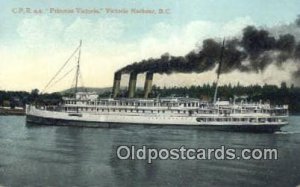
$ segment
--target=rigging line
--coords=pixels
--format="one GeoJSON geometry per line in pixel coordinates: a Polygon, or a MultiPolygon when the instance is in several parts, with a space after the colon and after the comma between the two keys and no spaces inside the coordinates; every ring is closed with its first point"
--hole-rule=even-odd
{"type": "MultiPolygon", "coordinates": [[[[79,49],[77,63],[76,79],[75,86],[75,95],[76,95],[78,84],[78,79],[80,67],[80,63],[81,51],[82,40],[80,40],[79,49]]],[[[75,99],[75,104],[76,102],[76,97],[75,99]]]]}
{"type": "Polygon", "coordinates": [[[69,74],[76,68],[74,67],[71,69],[61,77],[59,79],[49,86],[50,87],[51,87],[59,82],[69,74]]]}
{"type": "Polygon", "coordinates": [[[223,61],[222,63],[224,52],[225,39],[224,37],[222,46],[221,50],[220,59],[218,68],[217,72],[217,76],[218,80],[221,73],[221,70],[222,66],[221,68],[223,61]]]}
{"type": "Polygon", "coordinates": [[[86,87],[84,85],[83,77],[81,71],[79,71],[79,76],[82,87],[86,87]]]}
{"type": "Polygon", "coordinates": [[[76,89],[75,88],[76,74],[75,75],[71,83],[70,92],[74,93],[73,92],[72,89],[76,89]]]}
{"type": "Polygon", "coordinates": [[[80,46],[78,46],[75,50],[66,61],[63,65],[58,71],[47,84],[44,88],[42,92],[43,93],[49,86],[52,82],[58,75],[62,70],[68,63],[70,60],[74,55],[80,48],[80,46]]]}
{"type": "Polygon", "coordinates": [[[217,77],[216,86],[215,90],[213,103],[215,104],[217,99],[218,85],[219,79],[221,72],[221,68],[222,64],[223,56],[225,45],[225,37],[223,40],[221,51],[220,57],[219,64],[217,71],[217,77]]]}
{"type": "Polygon", "coordinates": [[[85,93],[86,91],[87,93],[87,88],[85,86],[83,78],[81,71],[79,72],[79,76],[82,86],[82,87],[85,93]]]}

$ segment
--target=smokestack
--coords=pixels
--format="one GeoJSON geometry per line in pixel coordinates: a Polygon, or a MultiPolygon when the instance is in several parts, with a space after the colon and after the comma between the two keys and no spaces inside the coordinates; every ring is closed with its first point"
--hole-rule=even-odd
{"type": "Polygon", "coordinates": [[[136,72],[132,72],[131,71],[129,80],[128,93],[129,91],[128,96],[129,98],[133,98],[135,94],[136,86],[137,78],[137,74],[136,72]]]}
{"type": "Polygon", "coordinates": [[[144,89],[144,98],[148,98],[150,91],[151,93],[152,86],[153,76],[153,72],[147,72],[145,80],[144,89]]]}
{"type": "Polygon", "coordinates": [[[113,89],[113,98],[116,98],[118,95],[120,91],[120,89],[121,75],[122,75],[121,72],[116,72],[114,76],[113,89]]]}

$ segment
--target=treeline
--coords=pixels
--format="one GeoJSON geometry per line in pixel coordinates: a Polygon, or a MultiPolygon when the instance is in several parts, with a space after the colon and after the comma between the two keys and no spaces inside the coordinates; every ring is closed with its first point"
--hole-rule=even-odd
{"type": "MultiPolygon", "coordinates": [[[[222,100],[233,100],[233,98],[242,98],[248,101],[259,102],[260,100],[269,102],[277,105],[288,104],[290,109],[291,113],[300,113],[300,88],[292,85],[289,88],[284,82],[279,86],[266,84],[262,86],[258,85],[243,86],[238,84],[233,86],[231,84],[220,86],[218,90],[218,97],[222,100]]],[[[61,102],[63,96],[73,96],[73,94],[63,93],[59,92],[48,94],[40,94],[38,90],[36,88],[30,92],[18,91],[19,92],[11,91],[0,91],[0,106],[4,106],[13,108],[16,107],[23,107],[27,104],[50,105],[55,105],[61,102]]],[[[163,88],[154,85],[151,92],[149,96],[150,98],[159,97],[190,97],[197,98],[209,101],[212,101],[215,89],[215,85],[204,84],[200,86],[163,88]]],[[[110,97],[112,92],[108,91],[103,93],[99,94],[100,97],[110,97]]],[[[136,97],[143,97],[143,89],[137,89],[136,93],[136,97]]],[[[120,93],[122,97],[126,97],[128,91],[124,90],[120,93]]]]}
{"type": "Polygon", "coordinates": [[[5,107],[15,108],[16,107],[25,107],[26,104],[50,105],[55,105],[61,102],[63,96],[67,94],[62,94],[58,92],[53,93],[49,94],[40,94],[38,89],[35,89],[30,92],[20,91],[0,91],[0,106],[5,107]]]}

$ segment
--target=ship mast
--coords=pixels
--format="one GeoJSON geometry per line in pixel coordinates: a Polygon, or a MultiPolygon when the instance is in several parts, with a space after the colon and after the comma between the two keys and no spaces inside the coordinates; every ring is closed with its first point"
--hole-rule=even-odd
{"type": "Polygon", "coordinates": [[[80,66],[80,62],[81,50],[82,40],[80,40],[79,49],[78,55],[77,66],[76,73],[75,88],[74,92],[75,96],[75,103],[76,101],[76,94],[78,90],[78,82],[79,76],[80,66]]]}
{"type": "Polygon", "coordinates": [[[223,56],[224,51],[225,39],[223,39],[223,42],[221,50],[220,59],[218,68],[217,73],[217,77],[216,86],[214,94],[214,98],[213,103],[216,104],[217,96],[218,88],[218,84],[221,71],[221,68],[223,56]]]}

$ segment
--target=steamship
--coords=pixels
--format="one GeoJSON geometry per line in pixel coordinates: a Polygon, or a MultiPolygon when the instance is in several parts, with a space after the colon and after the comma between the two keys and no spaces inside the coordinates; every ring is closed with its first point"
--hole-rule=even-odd
{"type": "MultiPolygon", "coordinates": [[[[115,73],[112,93],[112,97],[106,98],[99,98],[97,94],[92,92],[79,92],[75,91],[75,97],[63,97],[63,102],[56,106],[48,106],[26,105],[26,120],[28,124],[51,125],[73,126],[86,127],[106,127],[123,126],[128,124],[141,125],[153,125],[183,127],[193,127],[201,129],[260,132],[270,132],[279,131],[280,128],[288,124],[288,105],[274,106],[269,103],[265,103],[261,101],[256,103],[233,99],[232,101],[222,101],[217,99],[217,95],[219,75],[218,69],[218,77],[214,97],[214,101],[210,102],[194,98],[183,97],[149,98],[149,94],[151,91],[153,76],[153,72],[146,72],[143,98],[135,98],[137,74],[131,71],[130,75],[128,89],[128,97],[118,97],[120,92],[121,73],[115,73]]],[[[78,60],[75,90],[77,90],[77,82],[79,69],[80,47],[78,60]]]]}

